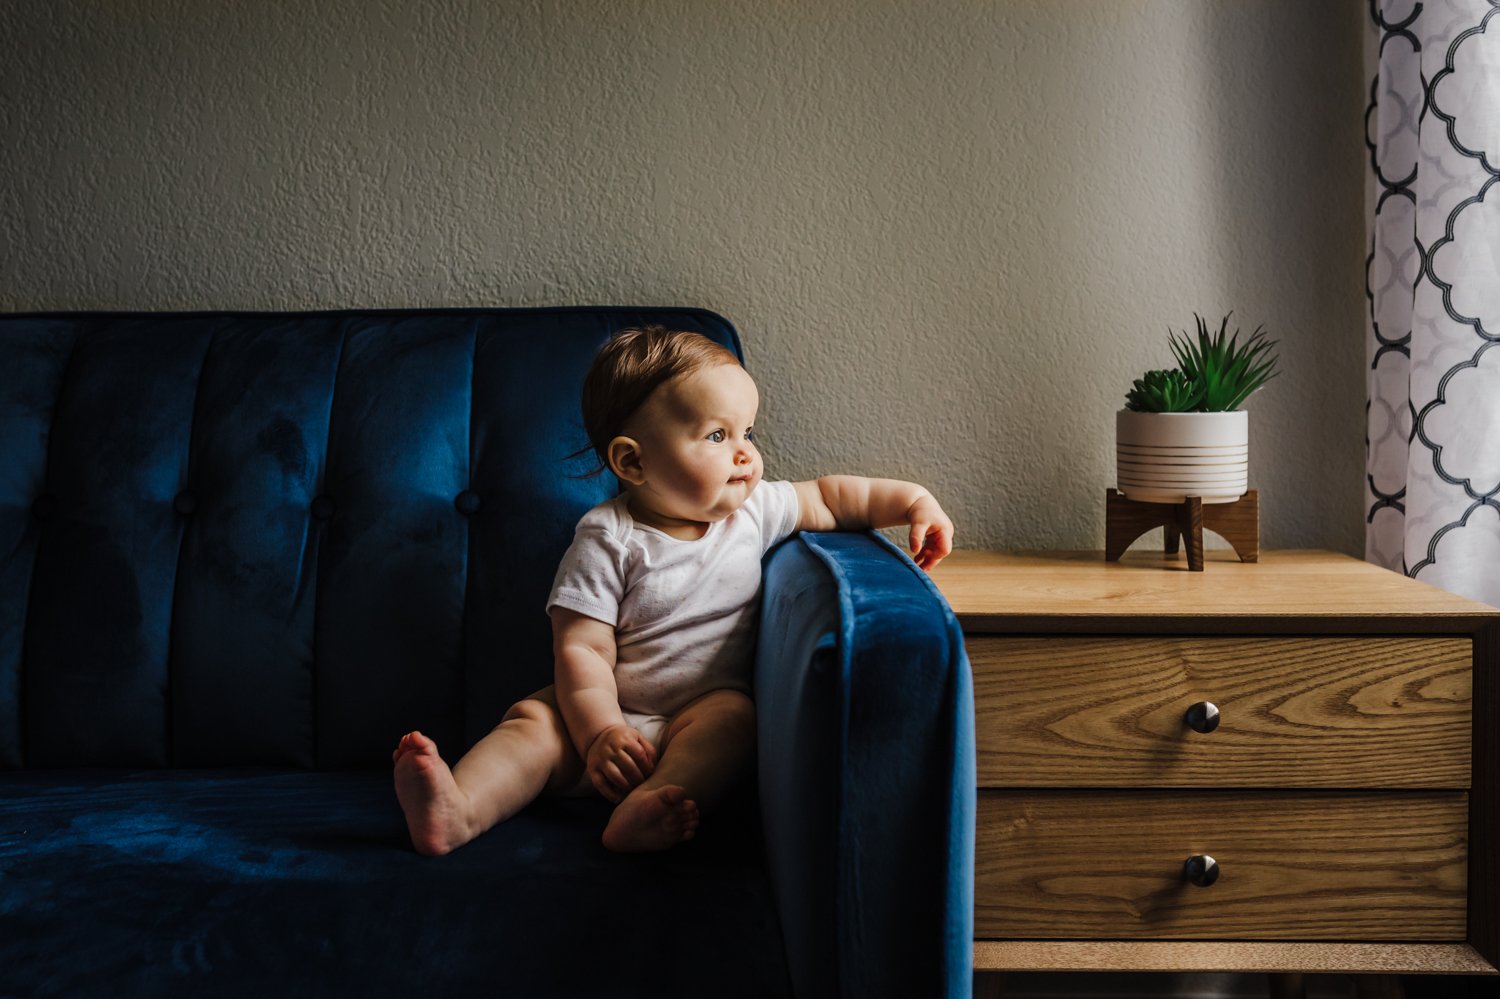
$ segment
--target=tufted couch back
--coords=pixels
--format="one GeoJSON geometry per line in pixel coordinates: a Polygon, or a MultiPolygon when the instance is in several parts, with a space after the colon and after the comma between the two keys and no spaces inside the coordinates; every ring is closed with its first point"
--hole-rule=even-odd
{"type": "Polygon", "coordinates": [[[722,317],[698,310],[582,308],[281,313],[0,314],[0,768],[277,766],[339,768],[386,765],[399,734],[420,727],[451,757],[490,730],[508,704],[551,681],[550,632],[543,605],[556,564],[581,513],[614,492],[613,477],[582,478],[593,458],[567,460],[586,440],[578,413],[578,387],[595,349],[617,329],[652,322],[702,331],[739,352],[738,336],[722,317]]]}

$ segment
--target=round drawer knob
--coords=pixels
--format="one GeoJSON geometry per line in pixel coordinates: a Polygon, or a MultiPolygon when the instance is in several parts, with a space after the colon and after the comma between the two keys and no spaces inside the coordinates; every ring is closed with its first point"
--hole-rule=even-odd
{"type": "Polygon", "coordinates": [[[1219,866],[1212,856],[1206,855],[1196,855],[1189,857],[1185,863],[1185,875],[1188,881],[1199,887],[1207,887],[1215,883],[1219,875],[1219,866]]]}
{"type": "Polygon", "coordinates": [[[1211,702],[1203,701],[1191,705],[1185,714],[1185,720],[1188,726],[1197,732],[1205,734],[1213,732],[1218,726],[1220,721],[1220,712],[1216,705],[1211,702]]]}

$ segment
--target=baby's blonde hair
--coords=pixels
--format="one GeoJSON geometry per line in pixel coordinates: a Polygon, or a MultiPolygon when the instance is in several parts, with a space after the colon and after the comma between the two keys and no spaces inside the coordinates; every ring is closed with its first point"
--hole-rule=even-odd
{"type": "Polygon", "coordinates": [[[607,452],[610,441],[620,434],[627,422],[657,388],[676,378],[713,365],[740,363],[734,352],[701,334],[654,325],[623,330],[603,345],[595,357],[585,377],[581,404],[584,427],[600,463],[596,473],[607,468],[607,452]]]}

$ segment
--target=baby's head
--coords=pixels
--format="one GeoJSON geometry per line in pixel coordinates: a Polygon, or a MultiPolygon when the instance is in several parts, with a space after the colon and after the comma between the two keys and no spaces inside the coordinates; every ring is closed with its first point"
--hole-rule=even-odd
{"type": "Polygon", "coordinates": [[[632,507],[668,519],[700,523],[723,519],[740,506],[761,479],[761,460],[750,436],[759,401],[755,385],[732,352],[701,334],[650,327],[622,332],[600,349],[585,379],[582,401],[584,425],[595,453],[632,493],[632,507]]]}

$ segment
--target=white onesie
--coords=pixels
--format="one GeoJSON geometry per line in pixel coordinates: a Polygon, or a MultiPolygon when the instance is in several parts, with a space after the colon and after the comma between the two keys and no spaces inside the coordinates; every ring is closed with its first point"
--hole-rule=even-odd
{"type": "Polygon", "coordinates": [[[798,499],[790,481],[762,481],[735,513],[711,525],[701,540],[681,540],[633,520],[623,495],[594,507],[581,520],[559,568],[547,606],[570,609],[616,627],[617,648],[615,675],[620,705],[628,720],[656,743],[667,718],[694,699],[712,690],[731,689],[749,693],[762,558],[766,551],[793,532],[799,517],[798,499]]]}

